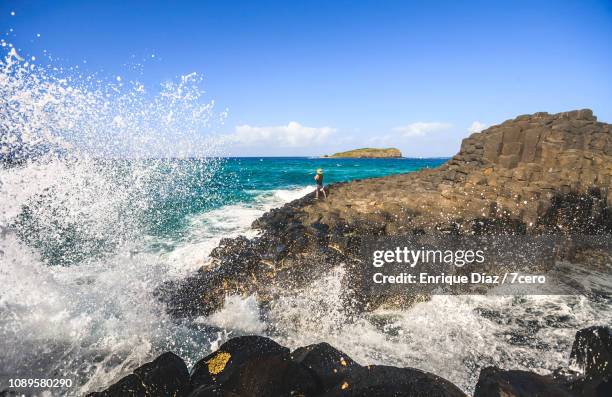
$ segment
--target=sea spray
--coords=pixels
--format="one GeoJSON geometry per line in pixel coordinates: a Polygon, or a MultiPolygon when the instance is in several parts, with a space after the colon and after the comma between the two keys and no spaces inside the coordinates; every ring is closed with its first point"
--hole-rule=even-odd
{"type": "MultiPolygon", "coordinates": [[[[379,310],[361,316],[346,310],[344,270],[338,267],[299,290],[286,289],[261,309],[256,296],[230,297],[222,310],[192,323],[171,320],[152,293],[163,281],[179,278],[199,268],[221,238],[244,234],[256,236],[249,224],[266,211],[312,191],[310,173],[321,166],[318,159],[218,160],[215,141],[203,138],[200,132],[218,121],[210,102],[203,102],[197,76],[189,75],[164,85],[157,93],[135,81],[70,73],[30,64],[25,56],[12,52],[3,64],[0,76],[2,143],[3,168],[0,172],[0,281],[4,287],[0,293],[0,365],[8,376],[71,377],[75,382],[74,395],[101,389],[163,351],[172,350],[192,364],[230,337],[247,333],[262,333],[292,347],[325,341],[337,346],[362,363],[378,363],[421,368],[448,378],[469,392],[473,389],[479,369],[487,365],[547,372],[566,362],[574,330],[588,325],[612,323],[609,303],[580,297],[458,297],[436,296],[407,310],[379,310]]],[[[409,169],[409,160],[376,162],[336,160],[328,179],[346,180],[408,171],[435,164],[421,163],[409,169]]]]}
{"type": "Polygon", "coordinates": [[[526,370],[546,374],[566,365],[576,329],[598,323],[612,324],[612,311],[607,304],[585,296],[449,296],[437,295],[408,309],[380,309],[359,315],[346,309],[346,301],[342,291],[346,288],[345,272],[341,266],[300,289],[283,291],[281,285],[275,300],[262,309],[251,304],[254,297],[231,297],[219,312],[198,321],[235,330],[230,336],[249,331],[253,326],[262,327],[261,320],[266,324],[264,334],[293,349],[313,343],[327,342],[343,351],[362,364],[378,364],[417,368],[437,374],[453,382],[469,394],[473,393],[480,369],[489,366],[526,370]]]}
{"type": "Polygon", "coordinates": [[[159,283],[182,272],[180,267],[173,268],[159,257],[159,245],[150,240],[160,240],[167,225],[174,226],[176,212],[192,199],[193,185],[204,186],[215,176],[221,162],[215,139],[205,134],[224,117],[213,113],[213,103],[203,100],[200,76],[191,73],[150,92],[140,83],[89,76],[56,67],[41,66],[28,61],[9,45],[10,49],[0,63],[0,204],[0,281],[4,287],[0,295],[0,367],[4,368],[0,383],[5,384],[6,377],[71,378],[75,387],[69,391],[77,396],[100,387],[163,350],[200,350],[214,339],[171,321],[151,293],[159,283]],[[198,159],[175,159],[197,154],[198,159]]]}
{"type": "Polygon", "coordinates": [[[100,251],[108,252],[125,241],[133,241],[142,234],[142,220],[146,216],[148,225],[163,223],[165,214],[157,204],[190,191],[189,187],[180,184],[195,172],[187,166],[200,168],[198,184],[205,185],[214,174],[218,162],[216,140],[205,134],[218,117],[213,112],[213,102],[202,102],[201,78],[196,74],[181,76],[177,82],[165,82],[157,92],[150,92],[137,82],[111,82],[73,72],[66,73],[22,61],[12,47],[0,64],[0,96],[3,100],[0,112],[0,155],[5,166],[11,168],[3,171],[1,196],[4,202],[0,225],[18,230],[22,239],[44,251],[48,260],[74,263],[100,251]],[[178,164],[167,159],[195,155],[200,159],[196,162],[178,164]]]}

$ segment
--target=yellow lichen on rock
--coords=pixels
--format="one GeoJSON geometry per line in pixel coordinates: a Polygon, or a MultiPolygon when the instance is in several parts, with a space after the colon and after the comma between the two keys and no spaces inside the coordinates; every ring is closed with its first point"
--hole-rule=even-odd
{"type": "Polygon", "coordinates": [[[207,362],[208,366],[208,370],[210,374],[216,375],[223,371],[231,357],[231,354],[226,352],[220,352],[212,358],[207,362]]]}

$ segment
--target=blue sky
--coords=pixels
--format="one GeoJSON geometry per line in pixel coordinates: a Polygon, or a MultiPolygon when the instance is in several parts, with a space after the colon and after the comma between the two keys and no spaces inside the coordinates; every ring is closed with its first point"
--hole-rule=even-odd
{"type": "Polygon", "coordinates": [[[557,112],[589,106],[602,121],[612,122],[612,1],[458,1],[282,1],[251,2],[243,1],[3,1],[0,5],[0,26],[3,32],[13,28],[12,42],[27,54],[39,54],[44,49],[65,64],[80,64],[92,72],[125,74],[125,63],[146,59],[142,80],[153,85],[193,71],[204,74],[207,98],[215,100],[218,110],[229,109],[228,119],[213,131],[233,137],[227,151],[234,155],[316,155],[363,146],[396,146],[407,156],[445,156],[454,154],[469,129],[495,124],[517,115],[539,111],[557,112]]]}

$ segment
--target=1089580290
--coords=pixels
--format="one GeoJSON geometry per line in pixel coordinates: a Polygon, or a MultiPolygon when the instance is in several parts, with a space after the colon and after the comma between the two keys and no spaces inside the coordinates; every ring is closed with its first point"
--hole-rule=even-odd
{"type": "Polygon", "coordinates": [[[73,383],[72,379],[68,378],[12,378],[8,380],[9,388],[19,389],[20,388],[68,388],[72,387],[73,383]]]}

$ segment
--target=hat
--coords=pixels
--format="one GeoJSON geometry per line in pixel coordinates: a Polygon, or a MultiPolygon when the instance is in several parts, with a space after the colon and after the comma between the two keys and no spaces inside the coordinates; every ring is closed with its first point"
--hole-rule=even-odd
{"type": "Polygon", "coordinates": [[[316,173],[320,175],[323,174],[323,169],[317,169],[316,173]]]}

